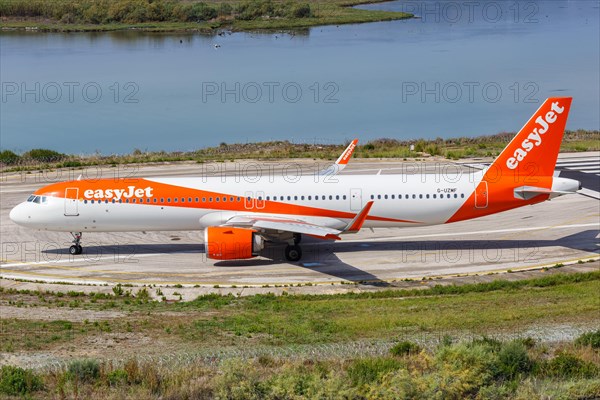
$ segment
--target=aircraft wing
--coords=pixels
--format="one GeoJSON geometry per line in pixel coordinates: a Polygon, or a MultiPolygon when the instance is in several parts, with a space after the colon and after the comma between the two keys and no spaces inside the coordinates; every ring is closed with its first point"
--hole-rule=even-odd
{"type": "Polygon", "coordinates": [[[354,139],[348,146],[336,161],[335,163],[320,172],[320,175],[335,175],[344,169],[348,163],[358,143],[358,139],[354,139]]]}
{"type": "Polygon", "coordinates": [[[370,200],[342,230],[310,223],[301,219],[283,218],[279,216],[252,215],[244,216],[238,215],[230,218],[223,226],[230,226],[250,228],[269,231],[285,231],[295,233],[305,234],[324,239],[342,240],[339,236],[342,233],[355,233],[360,230],[374,202],[370,200]]]}
{"type": "Polygon", "coordinates": [[[332,228],[317,225],[297,219],[291,219],[274,216],[236,216],[227,221],[224,225],[228,226],[245,227],[270,231],[284,231],[309,235],[324,239],[331,239],[340,240],[339,234],[343,231],[332,228]]]}

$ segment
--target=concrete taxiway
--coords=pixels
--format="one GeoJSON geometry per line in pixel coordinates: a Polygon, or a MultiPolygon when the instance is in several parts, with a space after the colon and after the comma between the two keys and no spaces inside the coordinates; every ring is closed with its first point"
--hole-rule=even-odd
{"type": "MultiPolygon", "coordinates": [[[[68,233],[29,230],[13,224],[8,217],[9,211],[36,189],[51,182],[76,178],[81,173],[85,177],[140,176],[158,176],[247,173],[261,169],[262,173],[311,173],[327,163],[311,161],[245,162],[207,165],[189,163],[166,165],[147,165],[133,169],[101,167],[81,170],[44,173],[16,173],[2,175],[0,216],[1,256],[0,274],[2,278],[82,284],[114,284],[118,283],[195,286],[246,286],[316,284],[363,282],[384,283],[408,278],[413,279],[535,268],[580,260],[597,259],[599,254],[600,204],[596,198],[577,194],[479,219],[446,225],[416,228],[364,230],[354,235],[345,235],[342,241],[334,242],[304,239],[302,243],[304,255],[300,263],[285,262],[282,246],[267,247],[259,258],[241,261],[216,262],[205,257],[202,232],[93,233],[83,236],[84,254],[72,257],[67,251],[71,239],[68,233]]],[[[389,161],[353,160],[343,174],[362,173],[465,173],[470,167],[445,162],[435,163],[389,161]]]]}

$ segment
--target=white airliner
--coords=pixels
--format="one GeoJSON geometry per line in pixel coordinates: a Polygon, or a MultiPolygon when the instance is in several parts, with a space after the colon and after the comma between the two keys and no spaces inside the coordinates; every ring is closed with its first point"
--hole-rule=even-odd
{"type": "Polygon", "coordinates": [[[488,168],[459,176],[450,182],[435,174],[413,175],[336,175],[348,162],[358,141],[353,141],[332,167],[320,174],[312,176],[284,177],[270,177],[250,182],[237,176],[221,177],[200,177],[79,180],[57,183],[41,188],[10,212],[10,219],[20,225],[41,230],[71,232],[75,240],[69,250],[72,255],[82,254],[81,238],[83,232],[204,230],[205,250],[209,258],[222,260],[251,258],[257,256],[268,242],[286,242],[285,256],[288,261],[299,261],[302,254],[299,245],[302,235],[338,241],[342,234],[358,232],[362,227],[408,227],[450,223],[479,217],[545,201],[581,189],[578,181],[554,176],[554,170],[572,99],[568,98],[551,98],[546,100],[515,137],[488,168]]]}

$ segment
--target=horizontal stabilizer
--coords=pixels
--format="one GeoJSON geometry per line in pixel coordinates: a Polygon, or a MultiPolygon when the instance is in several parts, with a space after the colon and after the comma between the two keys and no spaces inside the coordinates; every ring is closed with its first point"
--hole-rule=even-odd
{"type": "Polygon", "coordinates": [[[546,188],[529,186],[522,186],[514,189],[514,197],[520,199],[525,200],[529,200],[539,195],[545,194],[554,197],[566,194],[571,194],[574,192],[566,191],[559,191],[546,188]]]}

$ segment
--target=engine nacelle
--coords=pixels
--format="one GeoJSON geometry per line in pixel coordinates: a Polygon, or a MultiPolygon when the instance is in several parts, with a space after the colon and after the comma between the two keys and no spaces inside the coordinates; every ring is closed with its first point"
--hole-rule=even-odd
{"type": "Polygon", "coordinates": [[[263,249],[264,243],[262,236],[258,235],[255,230],[244,228],[214,226],[216,227],[209,227],[205,229],[205,243],[206,253],[208,258],[221,260],[242,259],[246,259],[254,257],[258,255],[259,251],[263,249]]]}

